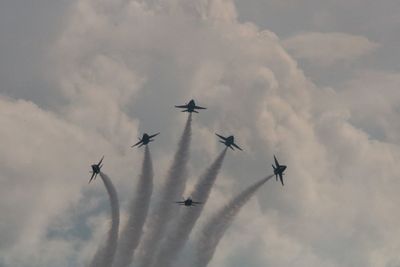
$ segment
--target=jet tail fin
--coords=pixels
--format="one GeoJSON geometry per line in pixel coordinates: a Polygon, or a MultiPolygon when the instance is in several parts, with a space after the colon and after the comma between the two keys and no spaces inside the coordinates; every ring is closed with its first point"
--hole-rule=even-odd
{"type": "Polygon", "coordinates": [[[183,110],[180,112],[189,112],[189,110],[185,109],[187,110],[183,110]]]}

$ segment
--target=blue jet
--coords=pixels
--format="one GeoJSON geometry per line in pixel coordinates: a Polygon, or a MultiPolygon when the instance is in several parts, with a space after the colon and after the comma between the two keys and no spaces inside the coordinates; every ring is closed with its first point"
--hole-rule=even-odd
{"type": "Polygon", "coordinates": [[[230,136],[226,137],[220,135],[216,133],[216,134],[221,140],[218,141],[224,144],[231,149],[234,150],[233,146],[234,147],[242,151],[242,149],[236,144],[235,144],[234,140],[234,136],[230,136]]]}
{"type": "Polygon", "coordinates": [[[152,134],[154,135],[149,135],[146,133],[144,133],[142,137],[143,138],[138,138],[139,140],[140,141],[135,144],[131,146],[132,148],[138,145],[140,146],[138,147],[144,146],[142,145],[146,145],[150,142],[155,141],[151,138],[153,138],[159,134],[160,133],[152,134]]]}
{"type": "Polygon", "coordinates": [[[282,184],[282,186],[284,185],[283,178],[284,173],[282,173],[286,170],[287,166],[285,165],[281,165],[279,164],[277,159],[276,158],[274,154],[274,158],[275,164],[277,166],[272,165],[273,169],[274,169],[274,173],[276,177],[276,181],[278,181],[278,175],[282,184]]]}
{"type": "Polygon", "coordinates": [[[187,112],[192,113],[192,112],[199,113],[197,110],[207,109],[205,107],[197,106],[194,100],[193,99],[189,101],[190,102],[184,105],[175,105],[176,108],[180,108],[185,109],[181,111],[183,112],[187,112]]]}
{"type": "Polygon", "coordinates": [[[92,175],[89,181],[89,183],[93,180],[95,180],[97,176],[100,172],[103,165],[102,162],[104,158],[104,155],[99,162],[100,163],[91,165],[92,171],[89,173],[92,173],[92,175]]]}
{"type": "Polygon", "coordinates": [[[194,206],[199,205],[197,204],[202,204],[202,202],[199,202],[193,201],[191,197],[188,197],[186,200],[174,202],[180,205],[187,206],[187,207],[194,206]]]}

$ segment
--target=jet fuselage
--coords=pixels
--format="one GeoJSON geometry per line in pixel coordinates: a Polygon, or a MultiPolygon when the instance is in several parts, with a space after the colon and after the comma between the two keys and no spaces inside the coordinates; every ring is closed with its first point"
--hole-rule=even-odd
{"type": "Polygon", "coordinates": [[[91,165],[93,172],[94,173],[100,173],[100,169],[99,165],[93,164],[95,165],[91,165]]]}
{"type": "Polygon", "coordinates": [[[226,146],[230,146],[234,144],[234,136],[230,136],[226,138],[225,143],[226,146]]]}
{"type": "Polygon", "coordinates": [[[194,100],[192,98],[192,101],[191,99],[187,105],[187,109],[189,113],[195,111],[195,109],[196,105],[194,100]]]}
{"type": "Polygon", "coordinates": [[[281,174],[284,174],[282,173],[286,170],[287,166],[285,165],[281,165],[277,166],[274,170],[274,174],[276,175],[281,174]]]}
{"type": "Polygon", "coordinates": [[[194,201],[190,198],[189,198],[185,200],[184,203],[185,206],[192,206],[193,202],[194,201]]]}
{"type": "Polygon", "coordinates": [[[150,136],[146,133],[144,133],[141,140],[143,144],[144,145],[148,144],[150,141],[150,136]]]}

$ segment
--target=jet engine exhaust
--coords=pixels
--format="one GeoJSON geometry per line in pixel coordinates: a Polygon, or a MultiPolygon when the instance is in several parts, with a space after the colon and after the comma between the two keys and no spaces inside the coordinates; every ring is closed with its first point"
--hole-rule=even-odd
{"type": "Polygon", "coordinates": [[[137,261],[139,267],[149,267],[151,264],[156,250],[163,236],[169,222],[174,215],[175,206],[170,204],[176,199],[181,197],[185,187],[187,175],[187,165],[189,157],[189,152],[191,137],[191,129],[192,113],[189,114],[187,121],[171,166],[168,172],[165,184],[161,190],[161,197],[158,204],[150,215],[146,223],[147,231],[139,250],[137,261]]]}
{"type": "Polygon", "coordinates": [[[159,266],[170,267],[173,261],[177,258],[178,254],[185,245],[196,222],[200,216],[205,204],[207,201],[212,188],[214,184],[226,154],[227,146],[215,160],[200,178],[194,188],[190,196],[202,202],[202,203],[195,208],[183,209],[176,223],[168,234],[156,258],[155,263],[151,266],[155,267],[159,266]]]}
{"type": "Polygon", "coordinates": [[[206,267],[211,260],[220,241],[226,231],[240,210],[261,186],[275,175],[270,175],[255,183],[243,191],[229,202],[219,211],[213,215],[200,232],[195,242],[196,252],[195,267],[206,267]]]}
{"type": "Polygon", "coordinates": [[[110,203],[111,209],[111,224],[106,242],[104,246],[100,246],[90,264],[90,267],[111,267],[117,247],[118,236],[119,224],[119,205],[117,193],[114,186],[111,181],[109,177],[104,173],[100,171],[100,176],[102,179],[109,196],[110,203]]]}
{"type": "Polygon", "coordinates": [[[132,263],[134,251],[139,244],[143,231],[143,227],[148,213],[153,187],[153,166],[149,146],[146,145],[142,165],[142,169],[136,189],[135,196],[131,201],[129,208],[129,217],[127,223],[121,232],[120,239],[118,243],[118,247],[117,252],[113,266],[116,267],[127,267],[132,263]]]}

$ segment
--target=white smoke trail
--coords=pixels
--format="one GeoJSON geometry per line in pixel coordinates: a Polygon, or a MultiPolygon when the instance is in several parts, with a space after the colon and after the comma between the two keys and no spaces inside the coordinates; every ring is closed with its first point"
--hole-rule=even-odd
{"type": "Polygon", "coordinates": [[[184,246],[188,239],[192,230],[202,211],[205,203],[207,202],[210,192],[214,184],[226,154],[227,149],[226,147],[200,178],[194,188],[190,196],[192,196],[194,201],[202,202],[201,205],[191,208],[186,208],[181,212],[177,222],[167,236],[155,260],[155,263],[151,266],[155,267],[160,266],[167,267],[171,266],[172,262],[177,258],[178,254],[184,246]]]}
{"type": "Polygon", "coordinates": [[[108,233],[108,237],[104,246],[100,246],[93,259],[89,267],[111,267],[113,261],[117,246],[119,225],[119,205],[117,193],[110,179],[107,175],[100,171],[100,176],[102,179],[109,196],[110,203],[111,209],[111,226],[108,233]]]}
{"type": "Polygon", "coordinates": [[[138,184],[137,184],[135,196],[130,203],[129,216],[127,224],[121,232],[116,257],[113,266],[116,267],[126,267],[130,265],[133,259],[133,254],[138,245],[143,232],[143,227],[148,213],[150,201],[153,189],[153,169],[150,151],[148,146],[146,146],[142,165],[142,172],[139,178],[138,184]]]}
{"type": "Polygon", "coordinates": [[[210,261],[212,259],[219,242],[237,214],[240,210],[260,187],[275,175],[270,175],[257,182],[246,189],[234,198],[218,212],[211,217],[211,218],[201,231],[195,243],[197,256],[196,254],[195,267],[206,267],[210,261]]]}
{"type": "Polygon", "coordinates": [[[184,131],[179,142],[177,151],[176,151],[172,165],[169,170],[166,180],[166,182],[161,192],[161,197],[159,202],[155,209],[151,214],[146,223],[147,231],[144,239],[139,251],[137,260],[134,261],[139,264],[136,266],[145,267],[150,267],[155,251],[158,247],[159,243],[163,236],[168,223],[174,214],[173,210],[177,208],[171,203],[182,196],[187,178],[187,164],[189,156],[189,151],[191,136],[191,124],[192,116],[190,112],[187,120],[184,131]]]}

